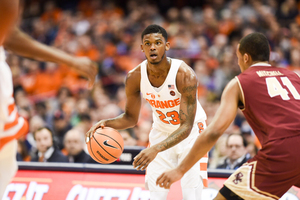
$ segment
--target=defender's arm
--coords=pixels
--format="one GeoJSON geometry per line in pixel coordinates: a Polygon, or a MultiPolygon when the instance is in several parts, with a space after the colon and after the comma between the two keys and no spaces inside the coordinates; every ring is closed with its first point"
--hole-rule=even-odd
{"type": "Polygon", "coordinates": [[[238,108],[238,102],[243,101],[238,83],[236,79],[233,79],[226,87],[222,95],[221,104],[217,112],[212,121],[206,129],[199,135],[190,152],[181,163],[178,167],[173,170],[164,173],[158,178],[156,183],[162,187],[166,188],[170,188],[171,184],[178,180],[201,158],[211,149],[218,139],[229,126],[234,119],[238,108]]]}
{"type": "Polygon", "coordinates": [[[97,73],[97,69],[96,64],[89,59],[85,57],[76,57],[69,54],[56,48],[48,46],[37,41],[31,38],[30,36],[23,32],[18,28],[14,27],[8,35],[4,42],[4,47],[9,50],[19,55],[41,61],[55,62],[56,63],[65,64],[73,68],[81,74],[89,79],[91,87],[94,83],[97,73]]]}

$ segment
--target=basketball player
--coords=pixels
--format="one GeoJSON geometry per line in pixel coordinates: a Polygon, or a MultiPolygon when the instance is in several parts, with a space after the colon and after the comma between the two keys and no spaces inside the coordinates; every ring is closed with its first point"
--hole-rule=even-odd
{"type": "Polygon", "coordinates": [[[0,46],[2,46],[5,37],[8,31],[11,29],[17,18],[18,12],[19,0],[0,0],[0,46]]]}
{"type": "MultiPolygon", "coordinates": [[[[155,184],[156,179],[163,171],[176,166],[180,163],[189,151],[192,145],[199,134],[205,127],[206,114],[197,99],[197,81],[195,73],[187,64],[180,60],[168,58],[165,53],[170,49],[170,44],[167,40],[167,34],[164,28],[157,25],[150,25],[143,31],[141,49],[145,54],[146,60],[128,73],[125,87],[127,98],[125,113],[113,119],[102,120],[93,126],[87,134],[89,138],[97,128],[106,126],[118,129],[124,129],[135,126],[138,120],[141,104],[141,96],[147,100],[151,106],[153,111],[153,126],[149,136],[150,147],[140,152],[134,159],[133,166],[139,170],[145,170],[147,167],[146,180],[146,186],[150,191],[150,198],[153,200],[163,200],[167,198],[168,190],[160,187],[155,184]]],[[[207,164],[207,156],[198,161],[181,180],[183,198],[189,200],[198,200],[201,195],[203,184],[206,184],[207,176],[206,168],[207,164]],[[200,165],[202,168],[200,172],[200,165]]]]}
{"type": "MultiPolygon", "coordinates": [[[[16,106],[14,102],[13,93],[12,75],[9,67],[5,61],[5,54],[1,42],[0,45],[0,199],[2,197],[7,185],[16,172],[17,170],[16,156],[17,148],[17,139],[28,132],[28,123],[21,117],[18,114],[16,106]]],[[[18,7],[18,2],[13,0],[0,0],[0,41],[4,41],[4,47],[20,55],[43,61],[48,61],[62,63],[72,67],[91,80],[90,86],[92,85],[97,72],[96,68],[92,63],[92,61],[86,58],[76,58],[66,53],[51,47],[42,44],[34,40],[17,28],[12,28],[16,16],[10,13],[6,16],[12,16],[13,19],[6,19],[11,22],[9,25],[1,19],[2,15],[2,8],[10,7],[15,4],[18,7]],[[4,5],[4,3],[8,3],[8,5],[4,5]],[[6,39],[5,36],[5,31],[6,33],[6,39]]],[[[18,8],[12,8],[8,11],[12,12],[15,9],[17,13],[18,8]]]]}
{"type": "Polygon", "coordinates": [[[238,59],[238,63],[242,72],[239,76],[235,77],[226,87],[221,98],[221,104],[212,122],[203,132],[198,138],[190,152],[179,166],[173,170],[164,173],[157,179],[157,184],[165,188],[169,188],[172,183],[180,179],[214,144],[234,119],[238,108],[242,110],[247,120],[251,126],[262,145],[262,149],[252,158],[234,172],[225,182],[215,199],[220,200],[229,199],[235,200],[240,199],[255,200],[259,199],[261,200],[278,199],[293,185],[300,187],[300,159],[299,155],[300,133],[300,79],[299,75],[286,69],[274,67],[268,64],[270,52],[268,40],[262,33],[252,33],[241,39],[236,52],[238,59]]]}
{"type": "MultiPolygon", "coordinates": [[[[5,37],[7,33],[11,29],[17,18],[18,12],[18,0],[0,0],[0,145],[3,147],[3,137],[6,136],[5,129],[5,125],[12,123],[7,123],[9,120],[9,115],[12,114],[12,108],[14,108],[14,105],[10,106],[13,102],[12,93],[12,80],[9,67],[5,63],[4,53],[2,47],[5,37]],[[11,77],[7,77],[8,74],[11,77]]],[[[15,140],[9,144],[5,145],[3,149],[0,146],[0,199],[1,199],[8,183],[14,175],[17,169],[16,160],[17,144],[15,140]]],[[[12,135],[18,135],[18,131],[20,134],[24,134],[27,130],[28,125],[22,117],[17,125],[20,124],[17,128],[19,130],[13,130],[12,135]]],[[[16,114],[14,111],[14,118],[18,119],[16,114]]]]}

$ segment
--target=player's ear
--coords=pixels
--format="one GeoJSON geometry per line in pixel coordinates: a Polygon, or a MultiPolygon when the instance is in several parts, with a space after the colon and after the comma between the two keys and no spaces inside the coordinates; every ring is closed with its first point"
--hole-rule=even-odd
{"type": "Polygon", "coordinates": [[[170,43],[168,42],[166,42],[165,50],[168,51],[170,48],[170,43]]]}
{"type": "Polygon", "coordinates": [[[243,59],[244,63],[246,63],[250,61],[250,55],[246,53],[243,55],[243,59]]]}
{"type": "Polygon", "coordinates": [[[141,51],[144,52],[142,43],[141,46],[141,51]]]}

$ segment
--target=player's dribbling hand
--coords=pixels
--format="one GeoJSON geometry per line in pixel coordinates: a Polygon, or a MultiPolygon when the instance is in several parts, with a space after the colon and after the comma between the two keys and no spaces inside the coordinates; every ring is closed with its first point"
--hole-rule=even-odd
{"type": "Polygon", "coordinates": [[[156,185],[158,185],[163,188],[168,189],[170,189],[171,185],[175,182],[181,179],[183,175],[176,167],[175,169],[165,172],[158,177],[156,183],[156,185]]]}
{"type": "Polygon", "coordinates": [[[155,148],[151,147],[148,148],[143,150],[134,158],[133,166],[138,170],[145,170],[153,159],[155,158],[158,153],[158,152],[155,148]]]}
{"type": "Polygon", "coordinates": [[[96,129],[101,128],[99,127],[104,128],[105,126],[105,120],[102,120],[96,123],[96,124],[92,126],[86,134],[86,143],[90,142],[89,141],[96,129]]]}

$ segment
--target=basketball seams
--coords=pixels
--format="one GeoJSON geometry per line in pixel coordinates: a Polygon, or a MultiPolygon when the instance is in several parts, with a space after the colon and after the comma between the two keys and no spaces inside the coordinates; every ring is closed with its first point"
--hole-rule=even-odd
{"type": "Polygon", "coordinates": [[[95,137],[93,136],[94,139],[99,146],[108,154],[112,157],[116,159],[118,158],[112,155],[107,151],[106,152],[105,148],[103,148],[101,144],[97,141],[95,137]]]}
{"type": "Polygon", "coordinates": [[[101,130],[96,130],[92,136],[90,143],[88,146],[89,151],[91,151],[91,155],[93,159],[100,163],[107,164],[111,163],[118,159],[119,157],[122,153],[124,148],[123,145],[123,139],[119,133],[113,129],[112,128],[113,132],[109,129],[103,129],[103,131],[101,130]],[[110,147],[109,143],[106,146],[106,142],[108,141],[110,140],[113,145],[114,143],[114,146],[110,146],[114,148],[114,150],[106,147],[110,147]],[[108,134],[111,133],[111,136],[105,134],[108,134]],[[115,143],[112,142],[113,140],[115,143]],[[97,133],[97,135],[94,134],[97,133]],[[103,154],[106,153],[106,155],[103,154]]]}
{"type": "Polygon", "coordinates": [[[108,135],[102,133],[96,132],[95,133],[109,137],[111,139],[117,143],[123,152],[123,149],[121,145],[118,143],[120,142],[118,142],[113,138],[108,135]]]}
{"type": "Polygon", "coordinates": [[[92,149],[92,144],[91,146],[92,141],[89,142],[90,146],[90,150],[92,151],[90,151],[93,155],[94,159],[95,158],[100,162],[102,161],[98,159],[95,155],[92,149]]]}

